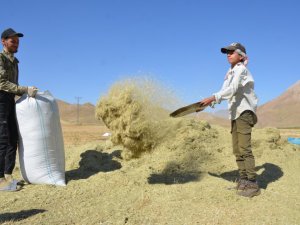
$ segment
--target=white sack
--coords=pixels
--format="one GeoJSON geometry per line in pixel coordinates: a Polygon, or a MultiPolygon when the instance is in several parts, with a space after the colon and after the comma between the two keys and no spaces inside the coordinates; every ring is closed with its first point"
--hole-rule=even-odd
{"type": "Polygon", "coordinates": [[[24,95],[17,101],[16,105],[17,119],[19,127],[19,157],[21,173],[25,181],[35,184],[52,184],[65,186],[65,163],[64,146],[61,126],[58,107],[56,101],[49,91],[38,92],[35,99],[24,95]]]}

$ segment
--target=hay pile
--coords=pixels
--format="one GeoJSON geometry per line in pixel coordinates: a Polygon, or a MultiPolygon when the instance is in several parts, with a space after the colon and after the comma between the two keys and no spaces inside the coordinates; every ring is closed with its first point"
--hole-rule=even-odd
{"type": "MultiPolygon", "coordinates": [[[[137,156],[142,152],[151,150],[155,147],[158,136],[157,131],[161,125],[157,119],[156,121],[157,114],[151,114],[154,110],[153,105],[142,90],[146,87],[139,86],[137,83],[128,81],[124,83],[119,83],[113,86],[109,93],[101,99],[97,105],[96,113],[96,117],[103,120],[106,125],[112,132],[111,141],[116,145],[122,145],[127,149],[131,151],[133,156],[137,156]]],[[[161,117],[167,117],[161,110],[161,117]]]]}
{"type": "Polygon", "coordinates": [[[179,148],[181,152],[198,149],[206,150],[203,146],[213,142],[212,139],[216,137],[217,133],[208,123],[189,118],[183,118],[175,119],[169,117],[169,112],[166,108],[173,103],[175,98],[167,94],[167,91],[160,86],[155,82],[143,79],[135,79],[121,82],[114,85],[106,96],[101,98],[96,107],[96,117],[102,120],[112,132],[111,140],[114,145],[120,145],[124,146],[126,150],[130,152],[132,157],[138,157],[141,153],[151,151],[156,148],[167,148],[172,151],[179,148]]]}

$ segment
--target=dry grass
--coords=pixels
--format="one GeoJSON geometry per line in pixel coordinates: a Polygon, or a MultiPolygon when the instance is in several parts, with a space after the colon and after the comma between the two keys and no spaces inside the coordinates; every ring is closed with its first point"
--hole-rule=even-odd
{"type": "Polygon", "coordinates": [[[63,133],[64,139],[64,143],[66,147],[83,145],[88,143],[91,142],[105,140],[108,138],[102,136],[105,132],[109,132],[109,130],[106,126],[102,125],[90,124],[86,125],[82,124],[83,125],[72,124],[68,124],[64,123],[62,126],[63,133]]]}
{"type": "MultiPolygon", "coordinates": [[[[139,158],[127,161],[121,158],[119,154],[120,147],[105,149],[105,141],[101,135],[108,130],[104,126],[86,125],[63,125],[66,149],[66,172],[68,183],[66,187],[58,187],[47,185],[25,185],[23,190],[15,193],[0,193],[0,223],[9,225],[22,224],[58,224],[74,225],[81,224],[131,225],[142,224],[149,225],[200,224],[300,224],[300,218],[300,191],[299,174],[300,168],[299,163],[300,149],[287,144],[278,144],[265,141],[264,132],[254,135],[254,153],[257,157],[258,175],[264,186],[261,195],[252,199],[243,198],[236,195],[234,190],[226,190],[234,183],[221,176],[233,174],[236,168],[232,154],[229,130],[224,128],[218,128],[219,136],[215,139],[218,149],[209,149],[215,158],[199,161],[200,170],[198,179],[193,178],[194,173],[189,174],[184,170],[186,166],[193,164],[194,156],[198,155],[198,149],[191,149],[187,152],[176,150],[157,149],[150,154],[146,154],[139,158]],[[187,159],[189,164],[185,163],[187,159]]],[[[17,167],[13,175],[19,176],[17,167]]],[[[292,134],[299,131],[289,130],[292,134]]]]}

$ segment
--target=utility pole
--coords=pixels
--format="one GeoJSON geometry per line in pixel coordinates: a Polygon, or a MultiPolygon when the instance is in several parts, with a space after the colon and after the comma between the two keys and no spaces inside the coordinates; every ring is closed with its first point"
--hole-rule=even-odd
{"type": "Polygon", "coordinates": [[[77,100],[77,124],[79,124],[79,105],[80,107],[79,102],[82,97],[75,97],[77,100]]]}

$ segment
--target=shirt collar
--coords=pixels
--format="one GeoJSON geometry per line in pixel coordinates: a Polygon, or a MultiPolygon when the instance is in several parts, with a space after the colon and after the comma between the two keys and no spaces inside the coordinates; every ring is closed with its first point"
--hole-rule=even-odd
{"type": "Polygon", "coordinates": [[[232,68],[230,67],[224,78],[225,81],[228,77],[228,76],[232,75],[233,77],[234,73],[234,72],[237,66],[244,65],[242,64],[244,63],[240,62],[238,63],[232,68]]]}

